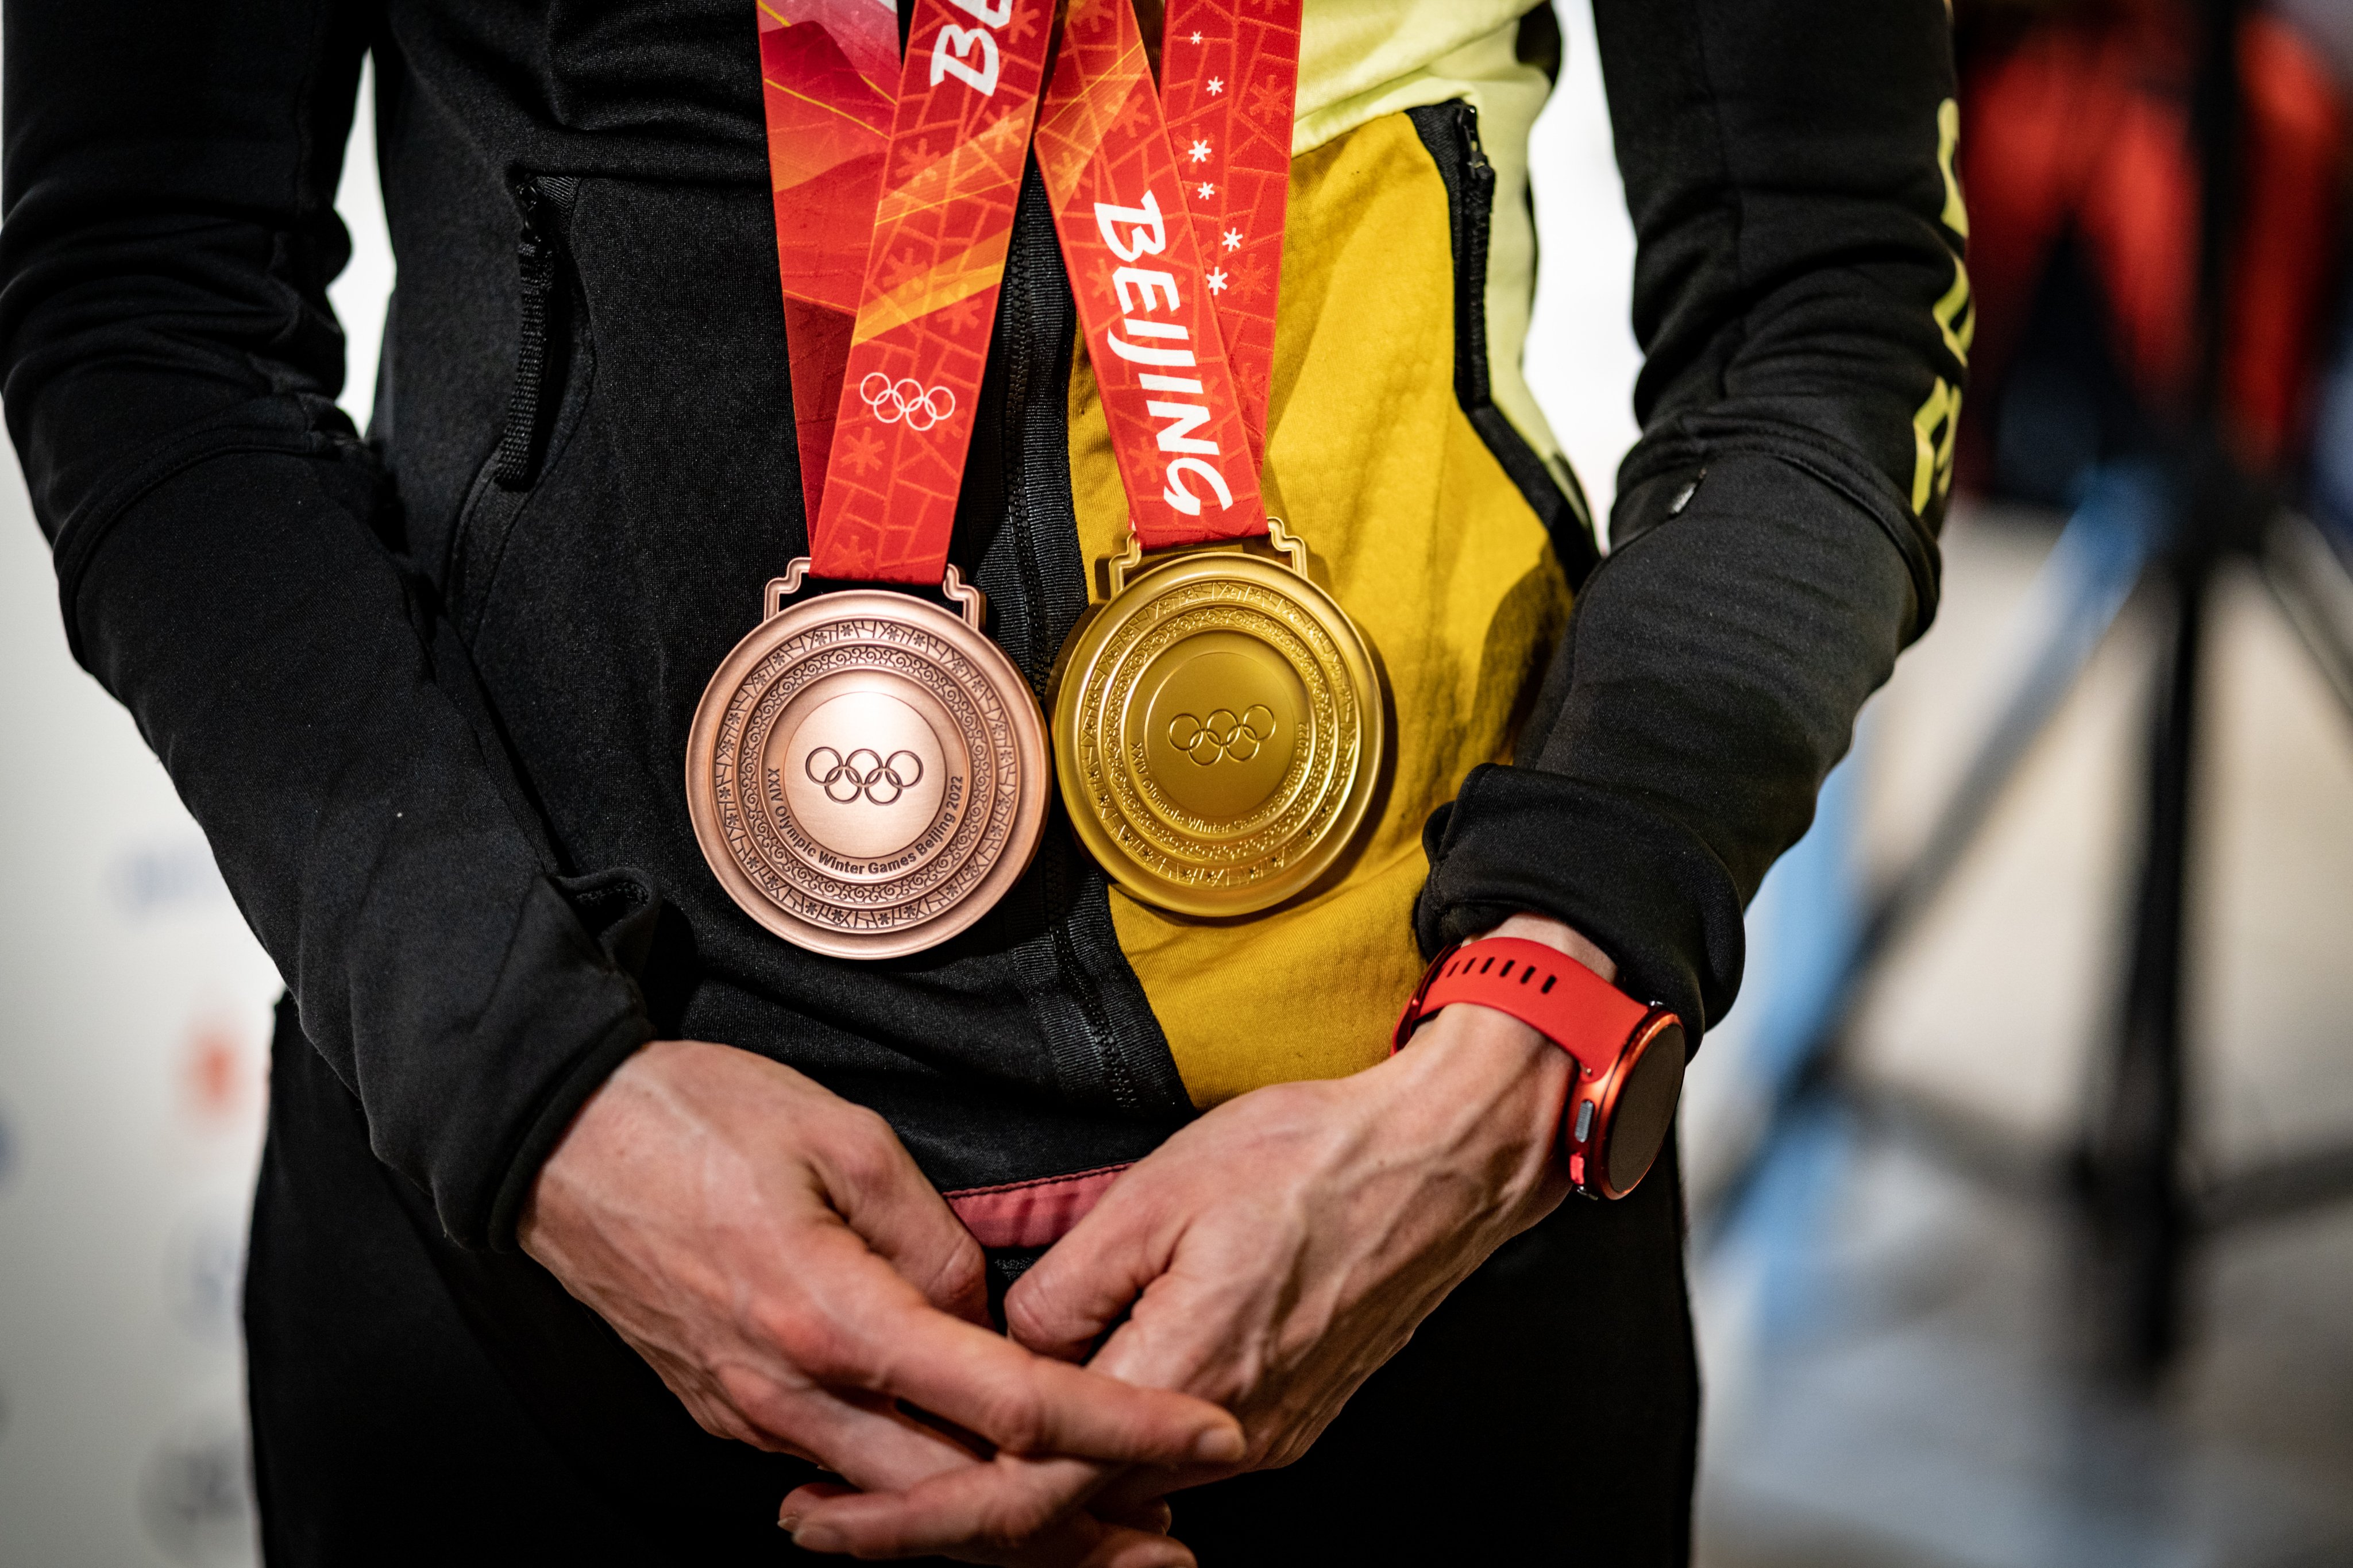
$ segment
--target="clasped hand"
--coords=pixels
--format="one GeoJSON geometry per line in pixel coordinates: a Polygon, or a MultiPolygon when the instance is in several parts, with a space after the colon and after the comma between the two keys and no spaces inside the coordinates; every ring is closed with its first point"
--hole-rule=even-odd
{"type": "MultiPolygon", "coordinates": [[[[1427,1024],[1414,1048],[1348,1079],[1270,1086],[1217,1107],[1135,1165],[1008,1294],[1008,1340],[987,1329],[979,1249],[880,1120],[777,1064],[720,1047],[672,1041],[648,1047],[592,1100],[543,1172],[522,1232],[525,1246],[640,1352],[709,1431],[811,1458],[847,1483],[804,1486],[785,1500],[780,1518],[803,1548],[877,1559],[935,1554],[1028,1568],[1190,1568],[1192,1553],[1166,1535],[1169,1492],[1296,1458],[1445,1296],[1500,1245],[1546,1215],[1567,1191],[1551,1151],[1571,1063],[1525,1025],[1481,1007],[1456,1006],[1427,1024]]],[[[1607,961],[1560,926],[1505,931],[1556,941],[1606,973],[1607,961]]]]}
{"type": "MultiPolygon", "coordinates": [[[[985,1454],[1081,1456],[1113,1464],[1232,1461],[1244,1448],[1234,1418],[1204,1400],[1134,1384],[1025,1351],[988,1328],[981,1251],[881,1119],[778,1063],[722,1045],[667,1040],[641,1049],[591,1098],[542,1171],[519,1232],[523,1246],[641,1354],[707,1431],[808,1459],[881,1496],[977,1463],[985,1454]]],[[[1132,1563],[1134,1547],[1165,1546],[1166,1510],[1148,1507],[1128,1519],[1073,1511],[1010,1551],[976,1561],[1132,1563]]]]}
{"type": "MultiPolygon", "coordinates": [[[[944,1468],[903,1489],[803,1488],[785,1503],[804,1548],[871,1558],[939,1554],[972,1558],[1044,1539],[1082,1508],[1100,1517],[1132,1517],[1172,1491],[1244,1470],[1284,1465],[1304,1452],[1364,1380],[1401,1348],[1425,1316],[1500,1244],[1548,1212],[1567,1190],[1548,1149],[1567,1084],[1567,1058],[1513,1020],[1479,1009],[1449,1009],[1413,1050],[1346,1079],[1271,1086],[1207,1113],[1124,1174],[1097,1207],[1016,1284],[1006,1301],[1009,1330],[1022,1345],[1139,1385],[1182,1390],[1211,1400],[1240,1417],[1248,1446],[1235,1459],[1174,1465],[1008,1457],[944,1468]]],[[[1190,1563],[1190,1554],[1167,1541],[1134,1564],[1190,1563]]]]}

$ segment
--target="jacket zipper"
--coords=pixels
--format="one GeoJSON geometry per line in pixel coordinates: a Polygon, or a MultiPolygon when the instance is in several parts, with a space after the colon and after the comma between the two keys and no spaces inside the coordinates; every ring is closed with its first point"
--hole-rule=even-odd
{"type": "MultiPolygon", "coordinates": [[[[1036,481],[1039,456],[1030,450],[1032,432],[1025,428],[1035,388],[1039,331],[1036,317],[1053,281],[1039,276],[1027,246],[1015,245],[1008,255],[1008,287],[1018,291],[1022,306],[1010,313],[1006,355],[1009,419],[1006,430],[1006,479],[1017,566],[1023,580],[1027,643],[1041,670],[1030,672],[1033,685],[1043,692],[1042,670],[1049,670],[1059,640],[1047,603],[1049,585],[1038,536],[1043,508],[1036,481]]],[[[1062,983],[1077,1001],[1085,1029],[1093,1038],[1112,1101],[1123,1110],[1134,1112],[1140,1105],[1119,1037],[1112,1026],[1099,990],[1078,953],[1067,917],[1057,916],[1050,921],[1054,957],[1062,983]]],[[[1050,857],[1045,869],[1050,909],[1068,909],[1067,868],[1061,852],[1050,857]]]]}
{"type": "Polygon", "coordinates": [[[444,560],[443,599],[459,612],[460,627],[470,636],[482,612],[469,579],[476,563],[470,558],[485,529],[494,529],[502,536],[544,468],[556,436],[549,405],[551,383],[567,373],[575,377],[583,367],[558,363],[558,335],[568,331],[565,233],[581,183],[576,176],[527,175],[517,178],[512,191],[521,221],[516,250],[518,321],[515,370],[491,453],[477,472],[451,531],[444,560]]]}
{"type": "Polygon", "coordinates": [[[1455,100],[1406,110],[1434,163],[1448,194],[1454,279],[1455,391],[1458,404],[1487,447],[1544,524],[1572,588],[1579,587],[1599,559],[1588,505],[1573,473],[1555,471],[1493,403],[1485,315],[1488,255],[1496,175],[1479,139],[1477,110],[1466,102],[1455,100]]]}
{"type": "MultiPolygon", "coordinates": [[[[1068,470],[1067,364],[1075,339],[1075,304],[1069,295],[1044,187],[1033,163],[1026,178],[1003,285],[1008,300],[999,346],[1006,372],[1001,465],[1012,569],[1020,584],[1018,658],[1034,688],[1043,693],[1062,639],[1086,607],[1088,564],[1078,550],[1068,470]]],[[[1047,908],[1047,944],[1061,1003],[1039,1017],[1065,1070],[1093,1079],[1112,1106],[1131,1115],[1191,1115],[1192,1108],[1147,1002],[1120,951],[1099,876],[1065,831],[1055,829],[1041,848],[1037,868],[1047,908]]]]}
{"type": "Polygon", "coordinates": [[[541,434],[541,408],[547,369],[551,320],[558,281],[561,219],[567,215],[578,185],[574,177],[531,177],[517,182],[514,195],[522,219],[517,251],[520,314],[517,368],[492,464],[492,476],[500,486],[512,491],[530,485],[541,434]]]}

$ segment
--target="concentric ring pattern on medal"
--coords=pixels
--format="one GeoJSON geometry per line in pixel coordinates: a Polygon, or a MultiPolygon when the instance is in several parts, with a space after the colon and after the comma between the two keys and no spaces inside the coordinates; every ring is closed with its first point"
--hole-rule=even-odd
{"type": "Polygon", "coordinates": [[[1057,772],[1079,836],[1107,870],[1139,899],[1182,912],[1217,916],[1263,909],[1307,888],[1338,858],[1363,822],[1376,782],[1385,738],[1377,673],[1361,637],[1336,604],[1297,574],[1252,555],[1222,551],[1176,559],[1141,575],[1078,633],[1058,677],[1053,719],[1057,772]]]}
{"type": "Polygon", "coordinates": [[[742,642],[715,675],[697,711],[688,753],[689,804],[702,852],[731,897],[773,931],[802,945],[840,956],[882,957],[929,947],[972,923],[1028,866],[1043,824],[1046,763],[1042,723],[1028,686],[1001,651],[955,616],[903,595],[859,591],[819,596],[773,616],[742,642]]]}

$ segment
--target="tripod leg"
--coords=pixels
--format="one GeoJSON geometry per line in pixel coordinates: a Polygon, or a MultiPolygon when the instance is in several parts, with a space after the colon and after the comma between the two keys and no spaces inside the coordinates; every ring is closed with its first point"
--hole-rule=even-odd
{"type": "Polygon", "coordinates": [[[1922,912],[1932,906],[1990,817],[2010,783],[2113,625],[2169,528],[2171,499],[2158,473],[2127,463],[2097,473],[2036,577],[2005,641],[2024,650],[1994,719],[1943,805],[1921,848],[1873,900],[1857,934],[1838,938],[1849,944],[1809,1005],[1774,1014],[1756,1053],[1769,1109],[1753,1143],[1723,1176],[1692,1191],[1695,1246],[1704,1253],[1723,1237],[1789,1118],[1829,1074],[1852,1011],[1880,963],[1922,912]]]}
{"type": "Polygon", "coordinates": [[[2119,1035],[2105,1090],[2094,1109],[2084,1164],[2098,1331],[2117,1370],[2143,1379],[2160,1372],[2178,1342],[2180,1283],[2187,1232],[2180,1170],[2184,1090],[2182,1007],[2185,891],[2201,658],[2213,564],[2209,553],[2192,549],[2174,562],[2175,605],[2154,695],[2143,847],[2119,1035]]]}

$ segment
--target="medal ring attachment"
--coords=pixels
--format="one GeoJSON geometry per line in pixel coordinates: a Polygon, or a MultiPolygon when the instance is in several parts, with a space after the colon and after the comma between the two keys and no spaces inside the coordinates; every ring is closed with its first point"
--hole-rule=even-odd
{"type": "Polygon", "coordinates": [[[1057,779],[1078,836],[1109,875],[1139,900],[1187,916],[1234,916],[1263,910],[1310,889],[1337,861],[1364,826],[1388,743],[1378,669],[1362,636],[1339,605],[1306,577],[1304,548],[1274,523],[1273,542],[1290,556],[1288,564],[1234,547],[1194,551],[1146,564],[1135,544],[1112,565],[1113,597],[1081,623],[1062,652],[1050,699],[1057,779]]]}
{"type": "Polygon", "coordinates": [[[793,602],[807,574],[805,558],[767,585],[765,617],[714,672],[692,720],[686,763],[687,800],[699,844],[717,880],[741,908],[778,937],[839,958],[885,958],[926,950],[971,926],[1028,868],[1043,829],[1049,779],[1044,720],[1025,678],[981,631],[981,597],[949,566],[942,589],[964,615],[889,589],[846,589],[793,602]]]}

